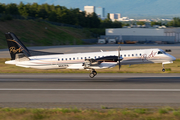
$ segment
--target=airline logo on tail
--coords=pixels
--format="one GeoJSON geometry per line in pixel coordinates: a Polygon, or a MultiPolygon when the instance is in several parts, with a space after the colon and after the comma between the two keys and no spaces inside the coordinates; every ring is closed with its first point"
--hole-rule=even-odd
{"type": "Polygon", "coordinates": [[[13,53],[22,52],[21,48],[17,49],[14,47],[10,47],[9,49],[11,54],[13,51],[13,53]]]}
{"type": "Polygon", "coordinates": [[[17,50],[16,47],[13,46],[9,48],[10,53],[14,53],[14,54],[18,52],[20,53],[21,52],[24,50],[22,46],[17,42],[15,40],[7,39],[7,41],[11,41],[16,43],[20,46],[17,50]]]}

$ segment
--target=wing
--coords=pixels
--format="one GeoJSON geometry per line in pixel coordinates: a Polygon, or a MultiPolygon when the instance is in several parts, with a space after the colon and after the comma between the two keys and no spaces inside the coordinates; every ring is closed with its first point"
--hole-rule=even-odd
{"type": "MultiPolygon", "coordinates": [[[[116,66],[118,61],[118,56],[104,56],[106,57],[102,57],[95,59],[86,59],[84,63],[83,64],[83,65],[85,69],[89,69],[93,68],[94,69],[98,69],[111,68],[116,66]]],[[[121,60],[123,59],[121,58],[120,58],[121,60]]]]}
{"type": "Polygon", "coordinates": [[[117,62],[118,60],[118,56],[107,56],[103,57],[95,59],[96,61],[101,62],[117,62]]]}

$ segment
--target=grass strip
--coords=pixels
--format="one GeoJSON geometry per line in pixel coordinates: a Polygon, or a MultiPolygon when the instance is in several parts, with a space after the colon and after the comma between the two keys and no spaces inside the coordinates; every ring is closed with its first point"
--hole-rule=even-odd
{"type": "MultiPolygon", "coordinates": [[[[97,70],[98,73],[180,73],[180,59],[178,59],[172,64],[170,64],[164,65],[166,69],[166,71],[164,72],[160,71],[162,70],[162,64],[139,64],[128,66],[130,65],[122,65],[121,69],[119,71],[118,66],[114,67],[115,68],[105,69],[97,70]]],[[[14,65],[11,65],[5,64],[5,60],[6,61],[11,59],[5,58],[0,58],[0,73],[88,73],[91,71],[83,70],[76,70],[62,69],[44,70],[34,69],[30,68],[26,68],[18,67],[14,65]]]]}
{"type": "Polygon", "coordinates": [[[128,109],[129,108],[121,109],[101,109],[103,108],[97,109],[88,109],[68,108],[63,108],[45,109],[41,109],[19,108],[0,108],[0,120],[12,120],[10,119],[17,120],[122,120],[171,120],[179,120],[180,118],[180,109],[176,109],[168,107],[163,107],[165,108],[153,109],[142,108],[128,109]]]}

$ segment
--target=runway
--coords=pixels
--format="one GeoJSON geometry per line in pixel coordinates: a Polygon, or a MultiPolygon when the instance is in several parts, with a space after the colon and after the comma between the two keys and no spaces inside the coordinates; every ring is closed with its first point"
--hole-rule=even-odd
{"type": "Polygon", "coordinates": [[[180,74],[98,74],[94,79],[88,78],[88,74],[0,74],[0,107],[24,107],[47,108],[68,107],[91,108],[99,108],[103,105],[109,108],[139,107],[154,107],[169,106],[176,107],[180,106],[180,74]]]}

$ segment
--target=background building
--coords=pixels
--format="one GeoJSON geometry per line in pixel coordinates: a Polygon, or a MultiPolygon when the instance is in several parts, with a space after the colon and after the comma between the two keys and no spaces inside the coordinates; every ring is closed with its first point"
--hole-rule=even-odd
{"type": "Polygon", "coordinates": [[[168,29],[164,29],[164,32],[166,36],[175,36],[175,42],[180,42],[180,28],[166,28],[168,29]]]}
{"type": "Polygon", "coordinates": [[[152,28],[116,28],[112,29],[106,29],[106,35],[121,35],[119,34],[123,35],[127,35],[140,36],[164,36],[166,35],[164,31],[164,29],[160,29],[156,28],[158,29],[152,28]]]}
{"type": "Polygon", "coordinates": [[[93,14],[91,13],[95,12],[99,18],[105,18],[106,17],[105,14],[105,8],[92,6],[84,6],[84,10],[86,13],[87,14],[93,14]]]}
{"type": "Polygon", "coordinates": [[[97,17],[103,18],[107,17],[105,15],[105,8],[100,7],[96,7],[95,9],[95,13],[99,16],[97,17]]]}
{"type": "Polygon", "coordinates": [[[121,38],[124,41],[136,41],[146,43],[151,42],[160,43],[158,42],[167,43],[173,43],[180,42],[180,28],[168,28],[164,29],[156,28],[115,28],[113,29],[106,29],[106,34],[107,35],[99,37],[102,39],[111,39],[113,38],[117,40],[121,38]]]}
{"type": "Polygon", "coordinates": [[[110,19],[113,21],[117,20],[118,22],[121,17],[121,14],[119,13],[110,13],[110,19]]]}
{"type": "Polygon", "coordinates": [[[95,12],[95,6],[84,6],[84,10],[86,13],[87,14],[93,14],[91,13],[95,12]]]}

